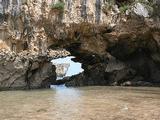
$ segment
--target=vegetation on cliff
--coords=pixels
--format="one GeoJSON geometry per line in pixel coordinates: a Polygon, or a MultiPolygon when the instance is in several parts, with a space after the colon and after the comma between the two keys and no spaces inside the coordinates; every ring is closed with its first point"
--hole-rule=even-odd
{"type": "Polygon", "coordinates": [[[66,4],[62,1],[58,1],[57,3],[51,3],[50,8],[51,6],[51,9],[64,10],[64,5],[66,4]]]}

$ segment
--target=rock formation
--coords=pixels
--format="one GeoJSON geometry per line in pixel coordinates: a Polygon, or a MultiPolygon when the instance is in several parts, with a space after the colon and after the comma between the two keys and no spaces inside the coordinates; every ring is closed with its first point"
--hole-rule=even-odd
{"type": "Polygon", "coordinates": [[[27,51],[22,51],[24,52],[17,53],[3,49],[0,52],[0,89],[23,89],[30,88],[28,89],[35,88],[43,88],[48,87],[56,80],[55,65],[54,67],[50,61],[55,58],[63,57],[68,55],[70,54],[66,51],[58,50],[54,51],[52,50],[47,53],[47,55],[42,56],[35,52],[36,53],[33,52],[31,53],[27,51]]]}
{"type": "Polygon", "coordinates": [[[59,64],[54,64],[56,67],[56,71],[57,77],[61,78],[65,77],[66,74],[70,65],[69,63],[63,63],[59,64]]]}
{"type": "Polygon", "coordinates": [[[69,86],[72,85],[76,86],[91,85],[151,85],[158,86],[160,83],[160,75],[159,77],[160,69],[159,65],[160,59],[159,53],[160,39],[160,14],[158,11],[160,7],[160,4],[158,0],[153,0],[152,2],[146,1],[136,1],[128,0],[130,1],[122,0],[123,1],[116,0],[112,2],[104,0],[0,0],[0,62],[0,88],[14,88],[18,87],[22,88],[26,87],[31,88],[35,88],[48,87],[55,79],[55,68],[51,65],[50,61],[55,58],[64,57],[70,54],[77,57],[73,60],[81,62],[84,72],[79,75],[70,77],[70,81],[65,84],[69,86]],[[66,49],[66,51],[60,48],[66,49]]]}

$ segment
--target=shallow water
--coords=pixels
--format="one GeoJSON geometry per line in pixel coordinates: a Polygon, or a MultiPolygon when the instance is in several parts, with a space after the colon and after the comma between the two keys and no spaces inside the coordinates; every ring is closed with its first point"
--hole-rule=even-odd
{"type": "Polygon", "coordinates": [[[70,88],[65,88],[63,85],[58,87],[54,87],[51,89],[44,90],[22,91],[4,91],[0,92],[0,120],[160,120],[160,88],[133,88],[111,87],[92,87],[70,88]]]}

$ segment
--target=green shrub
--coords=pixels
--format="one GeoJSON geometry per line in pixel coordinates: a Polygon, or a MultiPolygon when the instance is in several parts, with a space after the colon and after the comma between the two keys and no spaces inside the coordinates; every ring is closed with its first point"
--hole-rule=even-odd
{"type": "Polygon", "coordinates": [[[52,9],[64,10],[64,7],[65,3],[60,1],[54,4],[53,2],[51,5],[50,5],[52,9]]]}
{"type": "Polygon", "coordinates": [[[125,4],[123,4],[119,9],[121,13],[122,13],[126,12],[129,8],[129,5],[125,4]]]}
{"type": "Polygon", "coordinates": [[[28,3],[28,0],[20,0],[22,1],[22,5],[24,5],[28,3]]]}

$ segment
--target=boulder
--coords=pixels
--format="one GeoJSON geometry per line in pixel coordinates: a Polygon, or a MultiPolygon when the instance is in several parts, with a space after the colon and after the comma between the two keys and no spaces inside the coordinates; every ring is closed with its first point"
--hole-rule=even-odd
{"type": "Polygon", "coordinates": [[[150,11],[154,11],[153,10],[149,10],[149,8],[152,9],[153,9],[153,8],[145,4],[141,3],[136,3],[133,7],[133,12],[138,15],[141,16],[145,17],[149,17],[150,15],[150,11]]]}

